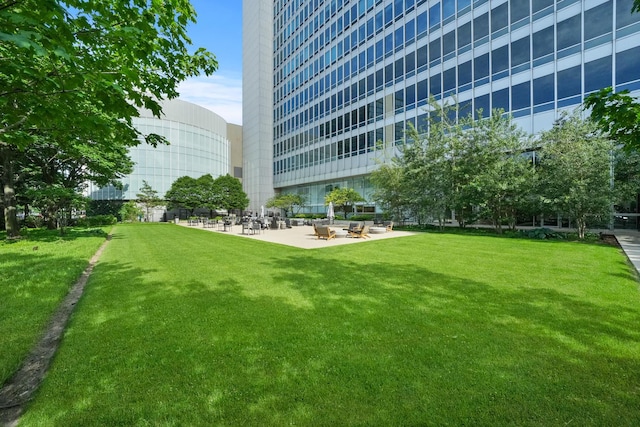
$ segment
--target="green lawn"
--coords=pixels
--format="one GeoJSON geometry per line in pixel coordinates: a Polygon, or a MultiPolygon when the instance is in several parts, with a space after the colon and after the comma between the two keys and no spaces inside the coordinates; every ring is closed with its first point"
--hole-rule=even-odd
{"type": "Polygon", "coordinates": [[[53,366],[21,425],[99,426],[106,425],[534,425],[638,425],[640,419],[640,291],[625,258],[616,248],[598,245],[427,233],[411,237],[305,250],[165,224],[119,225],[81,299],[53,366]]]}
{"type": "Polygon", "coordinates": [[[23,239],[10,243],[6,241],[4,233],[0,234],[0,385],[19,367],[21,362],[42,333],[43,329],[66,294],[88,265],[90,259],[105,240],[106,232],[101,229],[69,229],[65,237],[60,237],[58,230],[28,230],[23,239]]]}

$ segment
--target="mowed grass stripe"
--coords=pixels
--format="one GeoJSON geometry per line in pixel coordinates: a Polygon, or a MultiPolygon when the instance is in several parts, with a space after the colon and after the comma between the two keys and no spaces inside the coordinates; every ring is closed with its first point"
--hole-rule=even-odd
{"type": "Polygon", "coordinates": [[[640,419],[637,385],[640,381],[640,303],[638,285],[619,251],[612,247],[561,242],[555,243],[472,236],[432,234],[314,250],[304,250],[170,225],[121,225],[95,270],[52,369],[36,401],[23,418],[22,425],[103,425],[108,424],[227,425],[472,424],[476,425],[603,424],[629,425],[640,419]]]}
{"type": "Polygon", "coordinates": [[[4,383],[15,371],[43,333],[55,310],[87,266],[91,257],[105,240],[108,229],[68,229],[65,237],[59,237],[59,230],[33,230],[23,231],[23,238],[15,242],[6,242],[4,233],[0,233],[0,384],[4,383]]]}

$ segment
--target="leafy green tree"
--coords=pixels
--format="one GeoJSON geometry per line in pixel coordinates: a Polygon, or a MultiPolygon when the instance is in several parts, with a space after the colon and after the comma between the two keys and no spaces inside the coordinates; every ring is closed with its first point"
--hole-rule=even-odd
{"type": "Polygon", "coordinates": [[[379,165],[379,167],[370,174],[370,181],[373,185],[374,189],[372,196],[374,201],[381,206],[384,212],[390,213],[392,218],[399,221],[404,217],[403,213],[408,207],[408,203],[406,181],[404,178],[404,170],[398,163],[395,157],[379,165]]]}
{"type": "Polygon", "coordinates": [[[169,210],[174,209],[187,209],[189,216],[192,216],[195,209],[202,207],[201,189],[196,179],[188,176],[184,176],[177,179],[172,184],[170,188],[165,195],[164,199],[167,203],[167,207],[169,210]]]}
{"type": "Polygon", "coordinates": [[[344,187],[346,188],[335,188],[330,193],[325,196],[325,206],[332,202],[336,210],[342,210],[347,218],[348,213],[353,211],[353,207],[356,203],[367,201],[354,189],[344,187]]]}
{"type": "Polygon", "coordinates": [[[164,201],[158,196],[158,192],[151,187],[146,180],[143,180],[143,184],[139,191],[136,195],[138,203],[142,204],[145,214],[145,220],[149,222],[151,218],[150,214],[152,209],[163,205],[164,201]]]}
{"type": "Polygon", "coordinates": [[[568,217],[574,222],[580,239],[584,238],[587,227],[592,222],[602,222],[610,217],[613,200],[613,191],[611,183],[611,166],[613,146],[610,140],[600,134],[595,123],[590,120],[584,120],[575,112],[571,115],[565,115],[548,131],[543,133],[539,139],[542,144],[540,166],[536,169],[540,175],[540,189],[543,202],[556,212],[568,217]]]}
{"type": "Polygon", "coordinates": [[[209,209],[210,213],[210,217],[213,217],[213,211],[221,207],[222,203],[222,198],[221,189],[219,183],[213,178],[211,174],[206,174],[197,179],[197,183],[201,207],[204,208],[209,209]]]}
{"type": "Polygon", "coordinates": [[[228,210],[229,212],[233,210],[245,210],[249,204],[249,200],[245,192],[243,191],[241,182],[237,179],[227,174],[217,178],[215,181],[220,193],[220,207],[228,210]]]}
{"type": "Polygon", "coordinates": [[[73,141],[90,152],[126,151],[128,147],[138,144],[141,139],[155,145],[163,139],[155,135],[140,135],[132,125],[131,118],[137,116],[139,107],[149,108],[158,118],[161,112],[160,101],[178,97],[177,86],[183,79],[201,73],[211,74],[218,67],[215,57],[201,48],[190,54],[187,26],[195,20],[195,11],[187,0],[172,0],[145,2],[124,2],[117,0],[90,2],[82,0],[15,0],[0,6],[0,60],[3,64],[0,80],[0,177],[3,187],[3,200],[7,237],[18,236],[15,180],[19,172],[14,168],[25,151],[37,138],[44,138],[53,144],[73,141]]]}
{"type": "Polygon", "coordinates": [[[515,230],[517,214],[522,211],[530,199],[534,184],[534,168],[529,158],[524,156],[525,149],[528,148],[528,136],[514,124],[509,115],[504,115],[502,111],[496,110],[491,116],[475,122],[469,132],[473,143],[473,162],[477,169],[469,183],[474,193],[472,203],[481,208],[483,214],[491,220],[497,232],[502,233],[503,222],[507,223],[510,229],[515,230]]]}
{"type": "Polygon", "coordinates": [[[122,205],[119,211],[119,214],[122,219],[122,221],[126,221],[133,222],[137,221],[139,217],[144,214],[143,208],[139,207],[136,201],[131,200],[123,204],[122,205]]]}
{"type": "Polygon", "coordinates": [[[624,146],[627,151],[640,151],[640,101],[636,98],[631,97],[626,90],[617,93],[613,93],[613,89],[609,87],[589,95],[585,100],[585,107],[591,109],[591,116],[596,122],[601,130],[607,134],[613,139],[624,146]]]}
{"type": "Polygon", "coordinates": [[[289,212],[296,213],[305,205],[306,201],[305,197],[303,195],[295,193],[283,193],[275,196],[267,200],[265,207],[270,208],[278,208],[283,210],[286,218],[289,212]]]}

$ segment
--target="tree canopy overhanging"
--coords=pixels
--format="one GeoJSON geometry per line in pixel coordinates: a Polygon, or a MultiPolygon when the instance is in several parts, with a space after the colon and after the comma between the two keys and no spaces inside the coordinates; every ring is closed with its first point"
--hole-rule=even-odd
{"type": "Polygon", "coordinates": [[[147,108],[160,117],[162,100],[176,98],[178,84],[187,78],[203,73],[209,75],[218,68],[214,55],[204,49],[191,49],[186,27],[196,19],[195,10],[188,0],[166,0],[161,2],[105,0],[96,3],[79,0],[17,0],[0,4],[0,177],[3,187],[3,204],[8,238],[17,235],[16,200],[21,181],[36,178],[21,173],[26,169],[34,169],[45,163],[50,169],[56,161],[77,161],[89,172],[83,177],[100,185],[114,182],[132,169],[127,149],[144,141],[155,145],[165,141],[157,135],[142,135],[132,125],[132,119],[138,115],[138,108],[147,108]],[[43,147],[41,159],[34,163],[34,149],[37,145],[43,147]],[[20,173],[14,167],[20,164],[20,173]]]}

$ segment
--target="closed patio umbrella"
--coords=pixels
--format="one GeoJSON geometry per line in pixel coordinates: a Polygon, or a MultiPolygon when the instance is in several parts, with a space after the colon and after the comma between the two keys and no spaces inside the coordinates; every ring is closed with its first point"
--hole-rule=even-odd
{"type": "Polygon", "coordinates": [[[332,222],[333,221],[335,217],[333,204],[331,201],[328,206],[327,214],[327,218],[332,222]]]}

